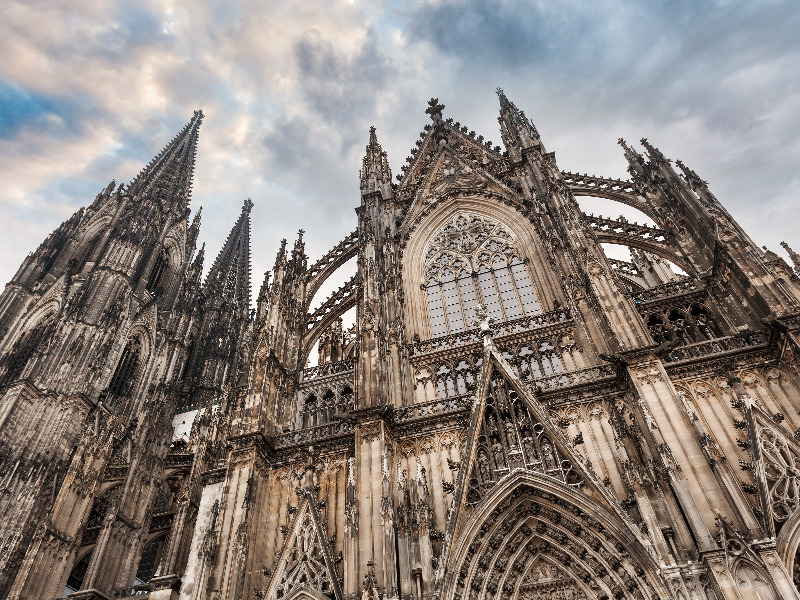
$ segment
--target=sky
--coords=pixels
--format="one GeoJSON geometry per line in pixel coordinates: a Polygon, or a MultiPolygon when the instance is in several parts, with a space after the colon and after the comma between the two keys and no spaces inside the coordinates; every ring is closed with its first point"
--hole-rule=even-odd
{"type": "MultiPolygon", "coordinates": [[[[200,242],[206,242],[207,266],[219,250],[246,197],[253,198],[252,251],[254,296],[284,237],[291,244],[300,228],[305,229],[306,251],[312,263],[356,227],[355,207],[360,203],[358,175],[372,124],[396,174],[425,124],[427,100],[436,96],[445,106],[444,113],[499,145],[497,86],[531,118],[561,169],[627,179],[626,167],[617,138],[636,143],[642,137],[695,170],[757,242],[781,253],[784,240],[800,251],[800,200],[800,4],[795,0],[519,0],[320,0],[274,2],[261,0],[70,1],[4,0],[0,31],[0,282],[8,281],[22,261],[60,222],[93,199],[111,180],[128,183],[200,107],[203,111],[191,208],[204,207],[200,242]]],[[[586,211],[615,216],[626,210],[583,203],[586,211]]]]}

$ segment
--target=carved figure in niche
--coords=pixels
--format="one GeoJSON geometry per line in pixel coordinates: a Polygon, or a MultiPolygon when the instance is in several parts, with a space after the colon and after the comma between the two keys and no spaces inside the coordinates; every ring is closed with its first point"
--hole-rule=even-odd
{"type": "Polygon", "coordinates": [[[534,445],[533,440],[530,436],[525,436],[522,441],[526,458],[526,462],[532,462],[537,459],[534,445]]]}
{"type": "Polygon", "coordinates": [[[541,444],[542,455],[545,471],[549,472],[557,469],[558,468],[554,449],[548,439],[545,439],[541,444]]]}
{"type": "Polygon", "coordinates": [[[490,481],[491,479],[489,472],[489,461],[485,451],[481,449],[478,454],[477,460],[478,466],[482,481],[490,481]]]}
{"type": "Polygon", "coordinates": [[[492,445],[492,451],[496,467],[500,467],[505,466],[506,463],[502,443],[497,442],[492,445]]]}

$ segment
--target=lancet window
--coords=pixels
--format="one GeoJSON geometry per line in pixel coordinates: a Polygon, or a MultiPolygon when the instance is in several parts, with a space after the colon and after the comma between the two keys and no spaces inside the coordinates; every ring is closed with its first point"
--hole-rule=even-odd
{"type": "Polygon", "coordinates": [[[163,282],[166,267],[168,262],[164,250],[161,250],[158,254],[147,281],[146,289],[152,293],[156,293],[163,282]]]}
{"type": "Polygon", "coordinates": [[[138,337],[133,337],[128,342],[108,387],[108,395],[109,403],[114,404],[116,398],[129,398],[133,391],[134,381],[141,352],[141,342],[138,337]]]}
{"type": "Polygon", "coordinates": [[[142,583],[146,582],[160,574],[160,568],[164,558],[163,553],[166,547],[167,534],[160,536],[148,544],[144,549],[142,553],[137,571],[136,578],[137,582],[142,583]]]}
{"type": "Polygon", "coordinates": [[[96,498],[86,522],[86,529],[97,528],[101,526],[106,514],[119,497],[121,490],[121,485],[111,488],[96,498]]]}
{"type": "Polygon", "coordinates": [[[699,303],[694,303],[689,306],[674,307],[651,313],[647,315],[647,325],[656,343],[672,342],[682,345],[696,343],[720,337],[721,333],[719,327],[707,308],[699,303]]]}
{"type": "Polygon", "coordinates": [[[438,336],[460,332],[471,328],[476,304],[485,303],[494,321],[507,321],[541,312],[525,263],[521,257],[511,232],[499,222],[488,217],[470,213],[459,213],[441,227],[429,243],[424,260],[424,282],[433,335],[438,336]]]}
{"type": "Polygon", "coordinates": [[[40,345],[45,343],[51,336],[55,327],[55,321],[51,318],[47,318],[33,328],[22,335],[7,354],[0,359],[0,387],[17,380],[40,345]]]}
{"type": "Polygon", "coordinates": [[[82,584],[86,574],[92,555],[91,551],[86,554],[75,564],[68,577],[65,590],[63,596],[65,597],[69,594],[73,593],[82,589],[82,584]]]}

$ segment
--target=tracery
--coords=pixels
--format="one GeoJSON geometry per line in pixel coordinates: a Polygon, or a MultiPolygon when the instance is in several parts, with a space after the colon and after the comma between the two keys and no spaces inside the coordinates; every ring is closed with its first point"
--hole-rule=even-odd
{"type": "Polygon", "coordinates": [[[475,304],[486,303],[490,316],[496,321],[506,321],[542,312],[526,268],[510,231],[498,221],[485,216],[463,212],[457,214],[441,227],[428,244],[424,261],[424,281],[433,335],[437,336],[455,333],[470,328],[475,304]]]}

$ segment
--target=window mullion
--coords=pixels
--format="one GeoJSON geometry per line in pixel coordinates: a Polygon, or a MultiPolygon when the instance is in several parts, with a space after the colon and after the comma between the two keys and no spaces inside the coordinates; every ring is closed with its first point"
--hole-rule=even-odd
{"type": "Polygon", "coordinates": [[[492,266],[489,271],[492,277],[492,281],[497,295],[497,303],[500,309],[502,315],[502,319],[504,322],[507,321],[506,313],[503,304],[503,300],[499,286],[496,276],[494,267],[492,266]]]}
{"type": "Polygon", "coordinates": [[[514,272],[510,263],[508,267],[509,274],[509,278],[512,284],[521,314],[526,317],[526,312],[520,295],[515,273],[514,272]]]}

